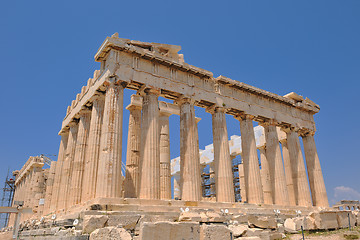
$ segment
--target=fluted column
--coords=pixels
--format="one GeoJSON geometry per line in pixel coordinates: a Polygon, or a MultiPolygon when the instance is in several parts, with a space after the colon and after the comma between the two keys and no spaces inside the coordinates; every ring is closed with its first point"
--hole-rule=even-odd
{"type": "Polygon", "coordinates": [[[87,201],[95,198],[97,178],[98,165],[99,161],[100,148],[101,130],[103,118],[104,108],[104,104],[105,100],[103,95],[98,95],[94,97],[91,113],[90,127],[88,141],[88,145],[86,150],[85,167],[83,184],[82,201],[87,201]]]}
{"type": "Polygon", "coordinates": [[[190,201],[200,201],[202,196],[201,180],[200,163],[199,150],[198,133],[197,124],[195,116],[195,111],[193,103],[188,99],[183,99],[180,103],[180,159],[181,193],[181,200],[190,201]]]}
{"type": "Polygon", "coordinates": [[[272,187],[273,199],[273,203],[277,205],[289,205],[289,198],[286,183],[283,164],[280,147],[276,127],[274,124],[265,123],[264,126],[266,142],[266,156],[269,163],[269,167],[271,179],[272,187]]]}
{"type": "Polygon", "coordinates": [[[123,93],[124,87],[120,84],[115,84],[114,79],[108,79],[105,98],[103,121],[101,131],[100,152],[100,156],[98,165],[98,169],[96,189],[96,197],[111,198],[121,197],[122,193],[122,175],[121,171],[122,141],[122,131],[123,109],[123,93]]]}
{"type": "Polygon", "coordinates": [[[71,180],[71,176],[75,151],[76,143],[77,140],[78,124],[77,122],[71,122],[69,127],[70,127],[66,150],[61,174],[62,174],[59,193],[58,202],[58,209],[65,209],[67,208],[67,204],[69,197],[70,188],[71,180]]]}
{"type": "Polygon", "coordinates": [[[323,207],[329,207],[328,200],[324,180],[318,155],[314,139],[314,133],[307,133],[302,136],[307,167],[312,198],[314,206],[323,207]]]}
{"type": "Polygon", "coordinates": [[[295,191],[294,192],[293,176],[292,169],[289,152],[288,146],[287,139],[282,139],[280,141],[282,148],[282,153],[283,157],[285,174],[286,182],[289,198],[289,204],[292,206],[296,206],[295,191]]]}
{"type": "Polygon", "coordinates": [[[54,177],[54,181],[51,199],[49,212],[53,212],[57,210],[58,208],[58,202],[60,190],[62,175],[63,177],[63,169],[67,144],[69,135],[69,131],[67,131],[60,133],[61,137],[61,138],[58,156],[55,173],[54,177]]]}
{"type": "Polygon", "coordinates": [[[171,177],[170,156],[170,148],[169,125],[169,118],[170,114],[160,112],[159,122],[160,126],[160,199],[171,199],[171,177]]]}
{"type": "Polygon", "coordinates": [[[256,145],[252,119],[254,119],[249,115],[241,115],[236,118],[240,121],[241,140],[242,150],[242,158],[244,166],[244,171],[247,197],[246,198],[248,203],[260,204],[264,202],[264,198],[261,179],[259,164],[256,145]]]}
{"type": "Polygon", "coordinates": [[[158,91],[151,89],[146,89],[143,98],[142,118],[141,133],[141,143],[140,162],[141,166],[140,171],[141,172],[140,179],[140,190],[139,197],[142,199],[159,199],[160,197],[160,141],[159,120],[158,91]]]}
{"type": "Polygon", "coordinates": [[[241,202],[247,202],[246,191],[245,177],[244,170],[244,166],[243,162],[238,165],[239,176],[240,190],[241,202]]]}
{"type": "Polygon", "coordinates": [[[292,128],[283,130],[287,133],[287,143],[292,171],[292,174],[296,204],[300,206],[306,206],[304,207],[312,206],[312,203],[310,193],[309,184],[307,178],[305,166],[298,133],[292,128]]]}
{"type": "Polygon", "coordinates": [[[224,108],[215,108],[211,110],[212,116],[213,140],[214,152],[215,172],[216,176],[216,198],[218,202],[234,202],[235,200],[233,181],[232,164],[230,156],[229,147],[228,136],[224,108]]]}
{"type": "Polygon", "coordinates": [[[51,201],[52,196],[54,187],[54,179],[55,175],[56,167],[57,162],[52,160],[46,183],[46,191],[45,198],[44,211],[43,209],[44,214],[45,214],[49,213],[51,201]]]}
{"type": "Polygon", "coordinates": [[[267,147],[263,146],[259,148],[260,153],[261,167],[261,177],[263,190],[264,198],[264,203],[267,204],[273,204],[272,194],[272,190],[271,179],[269,169],[269,163],[266,157],[266,148],[267,147]]]}
{"type": "Polygon", "coordinates": [[[43,202],[41,201],[40,203],[40,199],[44,199],[45,197],[45,174],[44,172],[49,170],[44,170],[39,167],[37,172],[35,172],[33,184],[32,195],[33,193],[32,203],[33,209],[36,214],[36,215],[41,216],[43,212],[44,206],[43,202]]]}
{"type": "Polygon", "coordinates": [[[129,118],[128,137],[127,144],[127,148],[126,169],[125,180],[124,184],[125,196],[127,198],[137,198],[139,193],[140,174],[139,169],[140,160],[141,128],[141,108],[137,106],[129,106],[126,108],[130,111],[129,118]]]}
{"type": "Polygon", "coordinates": [[[85,161],[85,157],[89,132],[91,111],[89,109],[85,109],[80,111],[80,117],[78,131],[77,141],[75,149],[74,160],[72,172],[72,175],[70,191],[70,199],[69,206],[71,206],[81,203],[83,177],[85,161]]]}

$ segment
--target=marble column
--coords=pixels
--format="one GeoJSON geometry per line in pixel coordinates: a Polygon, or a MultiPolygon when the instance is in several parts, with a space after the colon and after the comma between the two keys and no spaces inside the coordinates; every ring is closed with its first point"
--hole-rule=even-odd
{"type": "Polygon", "coordinates": [[[289,198],[289,204],[292,206],[296,206],[295,191],[294,192],[293,176],[291,163],[288,146],[287,139],[280,140],[280,141],[282,148],[282,153],[283,157],[285,174],[286,182],[289,198]]]}
{"type": "Polygon", "coordinates": [[[49,212],[53,212],[57,210],[58,208],[58,202],[60,190],[62,175],[63,177],[63,165],[65,158],[65,154],[69,135],[69,131],[65,131],[67,132],[60,132],[61,138],[58,156],[55,173],[54,177],[54,181],[51,199],[49,212]]]}
{"type": "Polygon", "coordinates": [[[241,163],[238,166],[239,176],[240,190],[241,202],[247,202],[246,191],[245,177],[244,172],[244,165],[245,164],[241,163]]]}
{"type": "Polygon", "coordinates": [[[104,108],[104,104],[105,100],[103,95],[96,95],[93,100],[93,104],[91,112],[90,127],[88,141],[88,145],[86,150],[85,167],[83,185],[82,201],[87,201],[95,198],[97,178],[98,165],[99,161],[100,148],[101,130],[103,118],[104,108]]]}
{"type": "Polygon", "coordinates": [[[273,201],[274,204],[278,205],[289,206],[289,198],[287,189],[285,176],[283,163],[281,153],[279,141],[276,126],[273,124],[265,123],[264,126],[265,135],[266,143],[266,156],[269,163],[269,167],[272,185],[273,201]]]}
{"type": "Polygon", "coordinates": [[[62,175],[60,185],[58,201],[58,208],[56,209],[66,209],[68,205],[69,196],[71,180],[71,176],[74,156],[77,138],[78,126],[78,122],[71,122],[69,125],[70,128],[69,133],[67,144],[62,170],[60,174],[62,175]]]}
{"type": "Polygon", "coordinates": [[[261,179],[259,163],[254,132],[253,125],[252,117],[249,115],[242,115],[237,117],[240,122],[241,139],[242,153],[242,159],[244,166],[245,182],[246,186],[247,202],[250,203],[259,204],[264,203],[264,198],[261,179]]]}
{"type": "Polygon", "coordinates": [[[229,147],[229,142],[226,123],[225,112],[225,108],[215,108],[212,112],[213,143],[214,149],[215,175],[216,173],[216,198],[218,202],[235,202],[235,197],[234,192],[233,181],[232,164],[230,156],[229,147]]]}
{"type": "Polygon", "coordinates": [[[198,131],[197,124],[195,116],[195,111],[193,103],[188,99],[183,99],[180,103],[180,159],[181,193],[181,200],[190,201],[200,201],[202,197],[201,175],[200,166],[199,148],[198,131]]]}
{"type": "Polygon", "coordinates": [[[98,168],[96,188],[96,198],[118,198],[122,196],[122,176],[121,169],[122,159],[121,161],[122,153],[122,132],[123,110],[123,93],[124,87],[120,84],[116,84],[113,79],[109,79],[106,86],[103,120],[101,132],[100,149],[100,155],[98,164],[98,168]]]}
{"type": "Polygon", "coordinates": [[[314,206],[321,207],[329,207],[328,200],[326,190],[323,177],[320,163],[315,143],[314,138],[314,133],[308,133],[302,135],[305,157],[306,161],[309,180],[311,191],[312,198],[314,206]]]}
{"type": "Polygon", "coordinates": [[[283,130],[287,133],[287,143],[292,171],[292,175],[294,187],[294,192],[297,205],[307,207],[312,206],[312,202],[310,194],[309,184],[307,178],[305,166],[298,133],[292,128],[283,130]]]}
{"type": "Polygon", "coordinates": [[[54,179],[56,168],[57,161],[52,161],[51,163],[49,172],[46,183],[46,191],[45,198],[44,211],[43,209],[44,214],[48,214],[50,210],[51,198],[52,198],[54,182],[54,179]]]}
{"type": "Polygon", "coordinates": [[[140,178],[139,173],[140,175],[139,168],[140,161],[141,133],[141,107],[135,106],[134,105],[126,107],[130,111],[129,118],[129,123],[128,132],[127,147],[126,170],[124,186],[125,194],[124,192],[126,198],[137,198],[139,193],[139,183],[140,178]]]}
{"type": "Polygon", "coordinates": [[[160,131],[160,199],[171,199],[171,178],[170,155],[170,148],[169,125],[169,118],[170,114],[160,112],[159,122],[160,126],[159,125],[160,131]]]}
{"type": "Polygon", "coordinates": [[[159,119],[159,113],[158,98],[159,92],[154,89],[146,89],[143,98],[142,112],[141,137],[140,168],[141,175],[140,176],[140,187],[139,198],[144,199],[160,199],[160,142],[159,119]]]}
{"type": "Polygon", "coordinates": [[[269,163],[266,157],[266,146],[263,146],[259,148],[260,153],[261,169],[261,177],[263,190],[264,198],[264,203],[269,205],[273,204],[272,194],[272,190],[271,179],[269,169],[269,163]]]}
{"type": "Polygon", "coordinates": [[[78,130],[77,141],[75,149],[74,160],[72,171],[72,174],[70,190],[70,199],[69,206],[72,206],[81,203],[83,177],[85,161],[85,156],[87,148],[90,124],[90,120],[91,112],[89,109],[82,109],[79,115],[80,117],[78,130]]]}
{"type": "Polygon", "coordinates": [[[43,212],[44,204],[43,200],[41,201],[39,200],[45,198],[45,171],[48,171],[48,169],[44,170],[39,167],[35,173],[34,175],[33,182],[32,197],[33,195],[32,201],[33,211],[37,214],[35,215],[41,216],[43,212]]]}

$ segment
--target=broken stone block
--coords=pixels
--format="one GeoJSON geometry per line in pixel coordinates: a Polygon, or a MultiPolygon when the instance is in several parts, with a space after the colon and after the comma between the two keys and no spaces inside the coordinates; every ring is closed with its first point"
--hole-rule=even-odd
{"type": "Polygon", "coordinates": [[[314,230],[316,229],[315,225],[315,221],[312,217],[308,216],[304,217],[287,218],[284,222],[284,225],[278,224],[278,232],[283,232],[285,231],[289,233],[296,233],[301,230],[301,226],[303,226],[303,229],[306,230],[314,230]]]}
{"type": "Polygon", "coordinates": [[[200,227],[198,223],[190,222],[158,222],[154,223],[144,223],[140,226],[140,230],[139,239],[142,240],[170,240],[168,239],[175,240],[198,240],[200,236],[200,227]]]}
{"type": "Polygon", "coordinates": [[[248,216],[246,214],[242,214],[240,215],[234,215],[232,218],[233,221],[237,221],[239,223],[246,223],[247,225],[248,221],[248,216]]]}
{"type": "Polygon", "coordinates": [[[234,237],[239,237],[245,234],[248,229],[248,226],[246,225],[229,225],[228,227],[234,237]]]}
{"type": "Polygon", "coordinates": [[[309,216],[307,216],[304,218],[303,229],[308,231],[309,230],[314,230],[316,229],[315,220],[315,219],[309,216]]]}
{"type": "Polygon", "coordinates": [[[352,227],[355,226],[356,220],[355,216],[354,215],[351,211],[338,211],[336,215],[339,229],[340,228],[348,228],[349,226],[349,219],[350,217],[350,223],[352,227]],[[348,215],[349,213],[349,216],[348,215]]]}
{"type": "Polygon", "coordinates": [[[101,228],[103,228],[108,220],[108,216],[98,215],[85,215],[83,221],[83,233],[85,234],[89,234],[95,230],[101,228]]]}
{"type": "Polygon", "coordinates": [[[261,235],[261,234],[264,230],[260,228],[248,228],[248,229],[245,234],[245,236],[249,237],[253,236],[257,236],[261,235]]]}
{"type": "MultiPolygon", "coordinates": [[[[226,220],[224,216],[218,213],[209,211],[207,212],[206,213],[206,217],[208,218],[207,222],[225,222],[226,220]]],[[[203,222],[205,222],[204,220],[203,222]]]]}
{"type": "Polygon", "coordinates": [[[274,217],[270,216],[261,216],[252,215],[248,216],[248,225],[251,227],[256,227],[266,229],[276,229],[277,225],[277,223],[274,217]]]}
{"type": "Polygon", "coordinates": [[[109,215],[108,217],[107,226],[116,226],[121,227],[127,230],[134,230],[141,216],[142,215],[109,215]]]}
{"type": "Polygon", "coordinates": [[[337,220],[336,213],[335,211],[322,211],[318,212],[313,212],[309,214],[310,217],[314,219],[315,227],[317,229],[323,229],[321,230],[330,229],[336,229],[338,228],[338,224],[337,220]]]}
{"type": "Polygon", "coordinates": [[[203,224],[201,227],[200,236],[200,240],[230,240],[231,238],[231,232],[226,226],[222,225],[209,225],[203,224]]]}
{"type": "Polygon", "coordinates": [[[282,234],[277,232],[272,232],[274,233],[270,233],[269,236],[269,240],[280,240],[284,237],[283,236],[282,234]]]}
{"type": "Polygon", "coordinates": [[[94,230],[90,235],[90,240],[114,240],[112,239],[121,240],[132,240],[132,238],[130,234],[124,228],[112,227],[104,227],[106,228],[102,228],[94,230]]]}
{"type": "Polygon", "coordinates": [[[304,222],[304,217],[298,217],[294,218],[290,218],[286,219],[284,223],[285,231],[287,232],[294,233],[301,230],[301,226],[303,226],[304,222]]]}
{"type": "MultiPolygon", "coordinates": [[[[245,237],[258,237],[262,240],[273,240],[282,239],[282,234],[278,232],[272,232],[269,230],[265,230],[257,228],[249,228],[245,235],[247,236],[245,237]]],[[[238,238],[241,239],[243,238],[238,238]]]]}
{"type": "Polygon", "coordinates": [[[180,223],[181,221],[192,222],[202,222],[202,220],[208,220],[202,219],[202,218],[201,214],[197,212],[182,212],[180,215],[179,219],[180,223]]]}
{"type": "Polygon", "coordinates": [[[61,236],[61,237],[70,235],[71,229],[62,229],[58,231],[55,235],[56,236],[61,236]]]}
{"type": "Polygon", "coordinates": [[[360,212],[359,211],[355,211],[353,212],[356,218],[356,226],[360,226],[360,212]]]}

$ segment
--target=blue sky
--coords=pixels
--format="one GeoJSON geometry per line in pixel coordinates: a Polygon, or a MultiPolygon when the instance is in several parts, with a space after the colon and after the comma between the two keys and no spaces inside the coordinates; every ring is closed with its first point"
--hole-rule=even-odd
{"type": "MultiPolygon", "coordinates": [[[[320,104],[321,110],[315,117],[317,127],[316,140],[330,202],[344,198],[360,198],[359,120],[360,54],[360,0],[337,1],[329,0],[307,1],[237,1],[42,1],[2,1],[0,6],[0,63],[2,91],[0,95],[1,118],[0,153],[0,187],[5,177],[8,167],[12,170],[20,168],[31,155],[48,154],[57,154],[60,139],[58,133],[67,107],[99,66],[93,59],[98,48],[106,37],[118,31],[120,37],[143,41],[181,45],[186,62],[213,72],[215,76],[222,75],[282,95],[293,91],[320,104]]],[[[197,115],[203,119],[199,125],[200,147],[212,143],[211,116],[198,108],[197,115]]],[[[176,158],[179,154],[179,117],[171,116],[171,155],[176,158]]],[[[229,135],[240,133],[238,121],[227,116],[229,135]]],[[[132,92],[125,91],[125,105],[129,102],[128,97],[132,92]]],[[[128,114],[125,110],[123,126],[127,126],[128,114]]],[[[124,149],[126,142],[126,131],[124,131],[124,149]]]]}

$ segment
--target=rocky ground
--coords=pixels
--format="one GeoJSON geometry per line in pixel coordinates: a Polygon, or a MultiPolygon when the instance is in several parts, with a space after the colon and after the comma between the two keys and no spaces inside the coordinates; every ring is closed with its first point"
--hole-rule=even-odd
{"type": "MultiPolygon", "coordinates": [[[[309,232],[305,231],[304,236],[305,234],[305,239],[316,240],[333,240],[354,239],[360,239],[360,227],[353,227],[350,232],[349,229],[342,229],[338,230],[328,231],[309,232]]],[[[301,234],[287,234],[286,239],[294,240],[298,240],[303,239],[301,234]]]]}
{"type": "MultiPolygon", "coordinates": [[[[139,240],[251,240],[302,239],[301,226],[305,232],[305,239],[324,239],[328,240],[347,239],[360,239],[360,215],[358,211],[345,211],[323,210],[310,213],[306,215],[291,216],[275,214],[234,214],[226,212],[206,211],[197,211],[189,209],[181,213],[136,214],[132,212],[113,212],[91,211],[79,218],[73,219],[51,220],[47,219],[26,221],[20,225],[20,240],[49,240],[53,239],[72,240],[102,240],[106,239],[139,240]],[[349,223],[353,229],[348,231],[349,223]]],[[[9,239],[11,228],[0,230],[0,239],[9,239]]]]}

